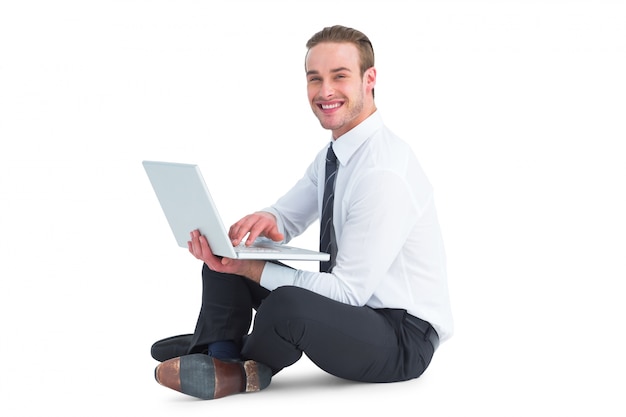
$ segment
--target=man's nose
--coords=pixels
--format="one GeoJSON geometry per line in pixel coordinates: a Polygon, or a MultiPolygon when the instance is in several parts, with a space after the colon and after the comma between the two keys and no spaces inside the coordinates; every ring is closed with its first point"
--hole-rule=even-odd
{"type": "Polygon", "coordinates": [[[329,82],[323,82],[320,89],[320,96],[324,98],[328,98],[333,96],[335,90],[333,85],[329,82]]]}

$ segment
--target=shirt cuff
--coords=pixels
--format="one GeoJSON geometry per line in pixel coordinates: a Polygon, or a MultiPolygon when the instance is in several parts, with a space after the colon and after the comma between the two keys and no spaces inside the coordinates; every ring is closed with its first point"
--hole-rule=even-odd
{"type": "Polygon", "coordinates": [[[279,287],[284,286],[293,285],[295,281],[297,271],[295,269],[285,266],[274,264],[276,263],[266,262],[261,276],[260,285],[271,291],[279,287]]]}

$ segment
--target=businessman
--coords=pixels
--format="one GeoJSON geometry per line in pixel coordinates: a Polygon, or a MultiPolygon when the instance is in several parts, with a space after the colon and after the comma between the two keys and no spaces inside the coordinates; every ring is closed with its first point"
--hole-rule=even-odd
{"type": "Polygon", "coordinates": [[[191,230],[188,250],[202,262],[202,303],[194,332],[161,340],[152,345],[152,356],[161,362],[154,371],[158,383],[197,398],[214,399],[237,393],[259,391],[269,386],[272,378],[305,355],[322,370],[340,378],[364,382],[394,382],[418,378],[427,369],[440,343],[452,336],[453,324],[448,292],[445,253],[431,186],[410,146],[386,127],[374,101],[377,75],[372,44],[364,34],[352,28],[334,25],[314,34],[306,44],[305,71],[309,103],[321,126],[331,132],[329,143],[320,150],[297,183],[271,206],[249,215],[234,223],[228,232],[234,245],[251,242],[261,236],[286,243],[320,220],[320,249],[332,255],[329,262],[321,262],[319,272],[299,270],[277,263],[255,260],[236,260],[214,256],[205,237],[191,230]]]}

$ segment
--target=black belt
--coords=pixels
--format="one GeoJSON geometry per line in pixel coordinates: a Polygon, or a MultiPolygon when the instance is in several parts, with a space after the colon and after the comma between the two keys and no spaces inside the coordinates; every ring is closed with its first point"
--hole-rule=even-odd
{"type": "Polygon", "coordinates": [[[425,335],[425,339],[429,341],[432,345],[435,351],[439,345],[439,337],[436,331],[431,324],[407,313],[405,316],[405,321],[415,327],[419,330],[425,335]]]}

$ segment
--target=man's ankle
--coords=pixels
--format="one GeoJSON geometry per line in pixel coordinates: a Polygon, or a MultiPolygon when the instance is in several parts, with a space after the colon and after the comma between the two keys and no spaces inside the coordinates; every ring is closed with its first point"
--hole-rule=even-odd
{"type": "Polygon", "coordinates": [[[223,360],[240,360],[240,348],[234,341],[230,340],[226,340],[222,341],[218,341],[208,344],[208,355],[215,358],[223,360]]]}

